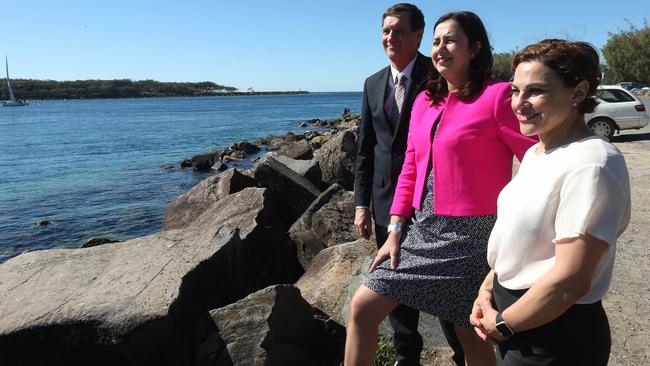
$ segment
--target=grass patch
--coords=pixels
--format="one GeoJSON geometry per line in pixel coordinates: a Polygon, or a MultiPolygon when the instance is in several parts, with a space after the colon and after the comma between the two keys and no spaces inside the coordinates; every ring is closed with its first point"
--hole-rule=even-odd
{"type": "Polygon", "coordinates": [[[394,353],[394,349],[391,341],[387,341],[386,339],[381,338],[379,339],[376,353],[375,358],[372,365],[375,366],[392,366],[393,364],[394,353]]]}

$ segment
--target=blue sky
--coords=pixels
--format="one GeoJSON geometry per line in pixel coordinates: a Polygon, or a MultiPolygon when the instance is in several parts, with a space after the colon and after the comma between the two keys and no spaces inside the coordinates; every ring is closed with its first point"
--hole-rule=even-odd
{"type": "MultiPolygon", "coordinates": [[[[260,90],[360,91],[366,77],[387,64],[380,42],[381,15],[392,1],[332,0],[314,2],[282,0],[270,1],[230,0],[141,1],[1,0],[2,34],[0,38],[0,55],[9,55],[11,77],[60,80],[128,78],[168,81],[211,81],[245,90],[249,87],[260,90]]],[[[414,1],[425,15],[427,24],[420,52],[430,54],[433,22],[446,11],[472,10],[483,19],[496,52],[510,51],[549,37],[588,41],[601,49],[608,37],[608,33],[628,28],[625,19],[640,27],[650,11],[647,0],[639,1],[502,1],[414,1]]]]}

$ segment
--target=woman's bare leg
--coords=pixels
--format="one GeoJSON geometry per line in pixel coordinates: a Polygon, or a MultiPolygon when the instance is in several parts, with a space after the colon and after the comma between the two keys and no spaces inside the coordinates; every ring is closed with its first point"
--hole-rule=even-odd
{"type": "Polygon", "coordinates": [[[473,331],[471,332],[467,329],[456,326],[456,333],[464,351],[466,366],[494,366],[496,363],[496,359],[492,343],[481,340],[473,331]]]}
{"type": "Polygon", "coordinates": [[[362,284],[357,290],[354,295],[351,302],[349,319],[347,329],[344,366],[366,366],[371,364],[375,356],[378,338],[378,327],[380,323],[398,304],[393,300],[378,294],[362,284]]]}

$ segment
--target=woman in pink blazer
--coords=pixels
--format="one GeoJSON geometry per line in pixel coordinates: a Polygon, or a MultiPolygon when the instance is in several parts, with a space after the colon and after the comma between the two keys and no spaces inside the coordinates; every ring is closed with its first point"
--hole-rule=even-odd
{"type": "Polygon", "coordinates": [[[486,260],[487,241],[495,221],[497,195],[511,179],[513,155],[519,159],[536,140],[520,135],[518,122],[510,106],[510,84],[491,79],[492,54],[486,31],[479,17],[470,11],[445,14],[435,24],[432,52],[433,65],[426,88],[415,100],[412,111],[405,160],[397,185],[391,210],[388,239],[379,251],[364,282],[353,296],[347,333],[345,365],[370,365],[376,348],[378,325],[399,303],[426,312],[455,324],[456,332],[463,347],[467,365],[492,365],[496,361],[491,345],[481,340],[472,330],[469,319],[476,292],[489,269],[486,260]]]}

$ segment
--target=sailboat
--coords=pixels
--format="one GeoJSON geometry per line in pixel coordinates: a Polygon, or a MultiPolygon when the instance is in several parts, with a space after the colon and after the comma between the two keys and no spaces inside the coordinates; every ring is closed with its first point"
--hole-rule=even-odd
{"type": "Polygon", "coordinates": [[[9,95],[10,99],[7,101],[2,102],[3,107],[16,106],[24,106],[30,104],[26,101],[22,100],[18,100],[16,99],[11,86],[9,77],[8,66],[8,61],[6,56],[6,77],[9,95]]]}

